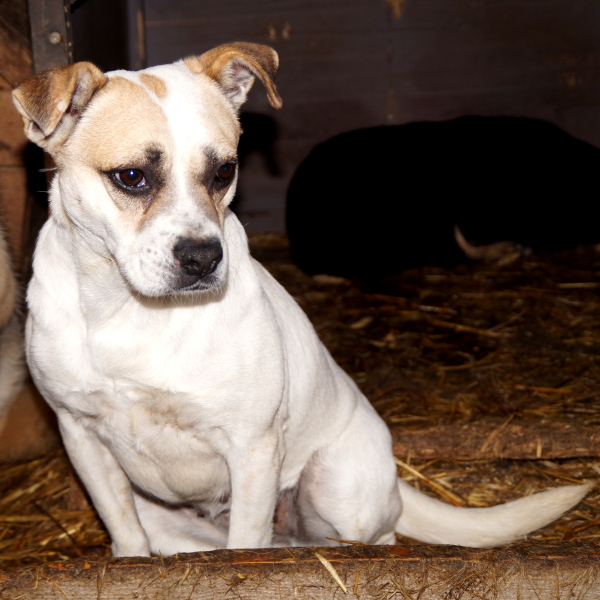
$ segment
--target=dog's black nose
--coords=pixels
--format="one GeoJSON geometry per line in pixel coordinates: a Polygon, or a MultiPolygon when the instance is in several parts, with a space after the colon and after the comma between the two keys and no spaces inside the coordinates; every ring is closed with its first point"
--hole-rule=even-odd
{"type": "Polygon", "coordinates": [[[216,240],[200,241],[189,238],[182,238],[176,244],[173,249],[174,255],[184,273],[197,278],[202,278],[214,272],[223,257],[223,251],[220,242],[216,240]]]}

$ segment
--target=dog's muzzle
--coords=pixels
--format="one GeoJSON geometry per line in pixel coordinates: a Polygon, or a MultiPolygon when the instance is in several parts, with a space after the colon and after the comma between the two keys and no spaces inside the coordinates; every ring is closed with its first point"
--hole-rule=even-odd
{"type": "Polygon", "coordinates": [[[174,247],[173,251],[176,262],[180,269],[179,279],[178,283],[183,288],[191,287],[195,284],[213,273],[217,268],[223,257],[223,250],[221,244],[218,240],[213,239],[205,241],[189,238],[181,238],[174,247]]]}

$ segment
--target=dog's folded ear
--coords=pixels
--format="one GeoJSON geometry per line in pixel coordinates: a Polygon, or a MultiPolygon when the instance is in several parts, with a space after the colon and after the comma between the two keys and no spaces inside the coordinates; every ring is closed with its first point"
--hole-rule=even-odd
{"type": "Polygon", "coordinates": [[[49,69],[40,73],[22,84],[13,91],[13,102],[23,117],[25,133],[29,139],[50,153],[64,143],[72,131],[81,113],[95,92],[106,83],[107,77],[93,64],[86,62],[80,62],[71,65],[49,69]]]}
{"type": "Polygon", "coordinates": [[[281,108],[282,102],[274,83],[274,79],[278,66],[278,54],[271,48],[264,45],[241,42],[236,42],[217,47],[201,55],[188,58],[183,61],[189,69],[196,73],[203,73],[215,81],[237,111],[244,102],[256,76],[260,79],[266,89],[268,99],[271,105],[276,108],[281,108]]]}

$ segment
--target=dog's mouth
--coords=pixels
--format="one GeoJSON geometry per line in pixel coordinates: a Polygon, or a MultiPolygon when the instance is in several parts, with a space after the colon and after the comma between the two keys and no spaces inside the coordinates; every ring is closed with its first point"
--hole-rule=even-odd
{"type": "Polygon", "coordinates": [[[220,278],[210,275],[197,280],[193,283],[188,285],[174,285],[171,293],[184,293],[199,292],[218,289],[222,284],[220,278]]]}
{"type": "Polygon", "coordinates": [[[225,252],[220,240],[216,238],[200,240],[189,238],[179,238],[165,257],[160,250],[160,244],[147,246],[140,252],[136,253],[138,259],[130,262],[117,260],[122,275],[132,293],[136,295],[149,298],[163,298],[173,295],[186,295],[196,292],[218,291],[225,284],[226,267],[225,252]]]}

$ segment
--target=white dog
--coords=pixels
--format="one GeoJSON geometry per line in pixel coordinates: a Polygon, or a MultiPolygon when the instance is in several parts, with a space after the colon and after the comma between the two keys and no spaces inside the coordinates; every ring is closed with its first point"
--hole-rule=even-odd
{"type": "Polygon", "coordinates": [[[272,106],[282,105],[272,80],[279,63],[275,51],[263,46],[236,42],[170,65],[134,72],[117,71],[105,74],[87,62],[45,71],[14,91],[15,104],[24,118],[27,136],[52,154],[58,167],[50,195],[52,215],[40,235],[28,297],[27,354],[36,383],[57,414],[68,453],[111,535],[116,556],[292,544],[331,544],[330,538],[381,544],[394,544],[396,531],[428,542],[483,546],[508,542],[553,520],[583,497],[589,486],[564,487],[491,509],[459,509],[430,499],[397,478],[388,429],[350,378],[338,367],[318,339],[308,319],[282,287],[250,256],[244,229],[227,207],[233,196],[237,174],[236,151],[240,130],[237,114],[256,75],[264,83],[272,106]]]}

